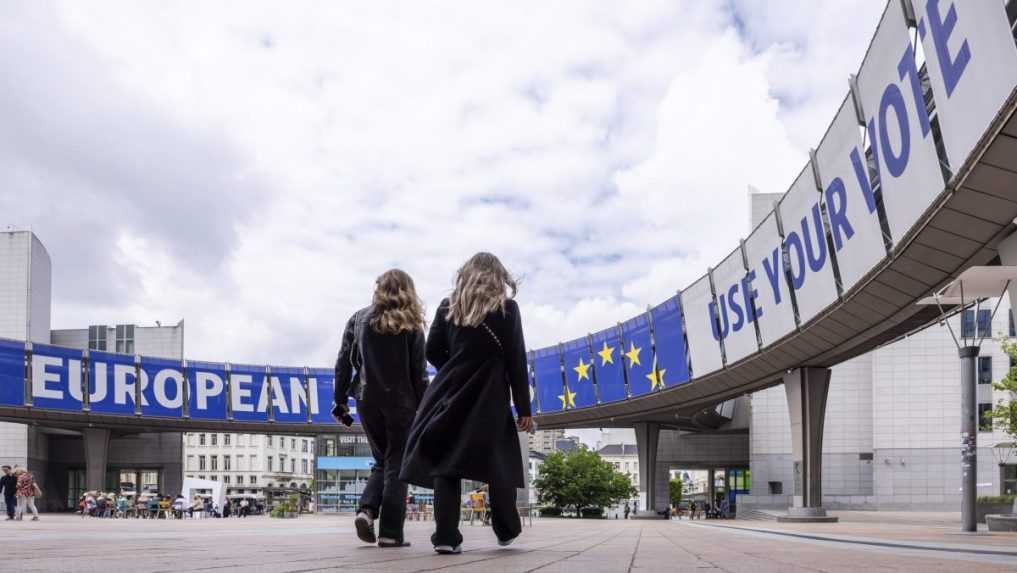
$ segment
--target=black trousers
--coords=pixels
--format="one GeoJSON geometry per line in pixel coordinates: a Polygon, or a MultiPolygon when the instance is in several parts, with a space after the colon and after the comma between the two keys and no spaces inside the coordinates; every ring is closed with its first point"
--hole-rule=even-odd
{"type": "MultiPolygon", "coordinates": [[[[435,512],[436,531],[431,538],[433,545],[459,545],[463,539],[459,527],[462,504],[461,482],[460,478],[439,477],[434,480],[435,512]]],[[[489,493],[492,529],[499,540],[507,540],[515,538],[521,533],[522,527],[516,504],[517,488],[489,485],[489,493]]]]}
{"type": "Polygon", "coordinates": [[[378,536],[402,542],[406,508],[407,484],[398,480],[407,438],[415,413],[412,409],[401,407],[382,407],[358,400],[358,411],[362,425],[370,445],[375,462],[360,500],[360,509],[369,513],[376,518],[380,517],[378,536]]]}
{"type": "Polygon", "coordinates": [[[7,495],[5,492],[4,498],[6,506],[6,511],[9,518],[13,518],[15,516],[16,504],[16,496],[12,494],[13,495],[7,495]]]}

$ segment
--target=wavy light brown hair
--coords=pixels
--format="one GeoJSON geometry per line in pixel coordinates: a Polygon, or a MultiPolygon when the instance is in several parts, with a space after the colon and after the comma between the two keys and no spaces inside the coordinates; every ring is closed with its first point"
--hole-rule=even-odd
{"type": "Polygon", "coordinates": [[[375,331],[384,334],[397,334],[408,331],[423,330],[424,322],[424,312],[423,305],[416,292],[413,280],[407,273],[399,269],[390,269],[378,277],[372,303],[374,307],[374,313],[370,320],[370,324],[375,331]]]}
{"type": "Polygon", "coordinates": [[[490,312],[497,310],[504,312],[506,301],[517,294],[517,284],[515,280],[495,255],[485,252],[479,252],[472,257],[457,271],[455,287],[449,300],[448,320],[459,326],[479,326],[490,312]]]}

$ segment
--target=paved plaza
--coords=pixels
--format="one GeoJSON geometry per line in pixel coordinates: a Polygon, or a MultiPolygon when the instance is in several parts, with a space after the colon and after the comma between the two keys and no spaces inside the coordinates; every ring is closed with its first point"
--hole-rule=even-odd
{"type": "Polygon", "coordinates": [[[960,535],[953,516],[888,515],[882,522],[876,514],[842,515],[842,524],[787,525],[764,521],[689,522],[537,519],[511,548],[499,548],[489,528],[464,526],[465,552],[458,556],[434,555],[428,541],[432,523],[411,522],[406,525],[411,548],[383,550],[357,542],[348,516],[305,516],[291,521],[264,517],[222,520],[97,520],[68,515],[45,515],[40,522],[4,523],[4,569],[19,571],[108,571],[154,572],[194,570],[221,572],[245,571],[300,572],[334,571],[357,572],[421,572],[426,571],[541,572],[716,571],[761,573],[773,571],[914,571],[944,572],[1017,571],[1017,534],[960,535]]]}

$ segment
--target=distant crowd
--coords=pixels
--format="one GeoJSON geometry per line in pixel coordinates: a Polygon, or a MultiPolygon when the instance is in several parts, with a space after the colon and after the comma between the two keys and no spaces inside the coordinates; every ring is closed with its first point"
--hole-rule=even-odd
{"type": "Polygon", "coordinates": [[[208,496],[195,495],[189,502],[183,495],[173,497],[150,493],[135,495],[119,495],[112,492],[90,491],[80,497],[78,506],[81,517],[108,518],[136,518],[153,519],[212,518],[245,517],[255,512],[260,513],[264,510],[260,503],[245,498],[237,500],[227,500],[221,507],[208,496]]]}

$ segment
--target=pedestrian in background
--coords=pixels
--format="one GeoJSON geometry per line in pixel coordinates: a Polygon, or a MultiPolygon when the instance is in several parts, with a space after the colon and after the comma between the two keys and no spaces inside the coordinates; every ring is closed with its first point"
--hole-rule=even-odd
{"type": "Polygon", "coordinates": [[[3,475],[0,479],[0,489],[2,489],[6,510],[7,516],[6,520],[14,520],[17,502],[16,500],[17,478],[12,472],[11,466],[7,465],[2,466],[3,475]]]}
{"type": "Polygon", "coordinates": [[[404,539],[407,487],[399,478],[407,436],[427,384],[425,353],[423,306],[416,292],[412,278],[403,270],[391,269],[377,278],[371,305],[356,312],[346,323],[335,369],[335,390],[333,414],[339,422],[349,421],[349,397],[355,397],[360,421],[371,448],[374,464],[360,499],[358,511],[354,521],[358,537],[363,541],[387,548],[408,546],[404,539]],[[375,533],[374,520],[380,518],[379,533],[375,533]]]}
{"type": "Polygon", "coordinates": [[[462,534],[459,530],[462,478],[488,483],[493,529],[501,546],[510,545],[521,532],[521,522],[516,506],[516,490],[525,486],[523,465],[517,431],[530,431],[532,426],[525,346],[519,305],[512,299],[517,289],[516,283],[497,257],[488,253],[477,253],[458,270],[453,293],[437,309],[427,341],[427,360],[439,370],[434,380],[428,387],[412,427],[400,477],[411,484],[434,489],[435,532],[431,540],[437,553],[461,553],[462,534]],[[518,414],[518,420],[513,423],[510,395],[518,414]]]}
{"type": "Polygon", "coordinates": [[[16,492],[17,500],[16,519],[21,520],[27,508],[32,511],[33,516],[32,521],[38,521],[39,517],[35,502],[36,495],[41,493],[35,481],[32,473],[21,467],[18,467],[13,471],[17,479],[16,492]]]}

